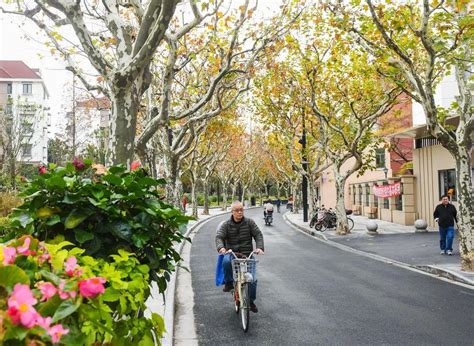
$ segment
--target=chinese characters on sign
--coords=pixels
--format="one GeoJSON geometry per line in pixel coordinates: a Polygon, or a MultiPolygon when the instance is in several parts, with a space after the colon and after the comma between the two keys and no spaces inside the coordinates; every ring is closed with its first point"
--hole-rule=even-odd
{"type": "Polygon", "coordinates": [[[376,197],[384,198],[388,198],[401,195],[401,182],[397,182],[389,185],[374,185],[373,190],[376,197]]]}

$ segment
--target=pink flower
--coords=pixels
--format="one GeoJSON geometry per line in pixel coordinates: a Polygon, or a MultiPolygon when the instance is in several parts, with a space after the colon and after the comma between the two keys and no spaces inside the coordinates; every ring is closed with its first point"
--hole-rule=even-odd
{"type": "Polygon", "coordinates": [[[2,248],[3,252],[3,265],[13,264],[15,262],[16,256],[16,249],[12,247],[4,247],[2,248]]]}
{"type": "Polygon", "coordinates": [[[24,242],[23,246],[18,246],[17,249],[18,254],[21,254],[27,256],[31,253],[29,249],[31,241],[31,238],[27,237],[26,237],[24,241],[24,242]]]}
{"type": "Polygon", "coordinates": [[[45,318],[40,315],[38,317],[37,324],[46,330],[48,330],[50,326],[52,319],[51,317],[47,317],[45,318]]]}
{"type": "Polygon", "coordinates": [[[134,171],[138,169],[141,165],[139,161],[133,161],[131,164],[131,171],[134,171]]]}
{"type": "Polygon", "coordinates": [[[71,276],[73,275],[75,270],[77,266],[77,260],[74,256],[70,256],[65,263],[65,270],[68,275],[71,276]]]}
{"type": "Polygon", "coordinates": [[[59,285],[58,290],[57,292],[60,298],[64,300],[65,299],[67,299],[71,296],[68,292],[64,291],[65,283],[65,282],[66,281],[62,280],[59,285]]]}
{"type": "Polygon", "coordinates": [[[79,284],[79,290],[81,295],[86,298],[93,298],[98,295],[104,293],[105,289],[103,285],[106,281],[104,278],[100,277],[95,277],[88,279],[79,281],[78,286],[79,284]]]}
{"type": "Polygon", "coordinates": [[[39,166],[38,169],[38,173],[41,175],[47,173],[47,170],[45,166],[39,166]]]}
{"type": "Polygon", "coordinates": [[[46,301],[55,295],[58,291],[57,289],[52,283],[48,282],[42,282],[37,285],[42,295],[42,297],[40,301],[46,301]]]}
{"type": "Polygon", "coordinates": [[[22,304],[19,308],[13,307],[9,307],[7,313],[10,317],[13,324],[18,325],[22,325],[28,328],[31,328],[35,326],[38,320],[39,315],[33,307],[22,304]]]}
{"type": "Polygon", "coordinates": [[[64,335],[68,334],[69,330],[70,329],[64,329],[62,325],[61,324],[57,324],[49,328],[48,332],[52,339],[53,344],[54,344],[59,342],[61,337],[64,335]]]}
{"type": "Polygon", "coordinates": [[[83,161],[77,158],[75,158],[72,163],[75,168],[77,171],[81,171],[85,169],[86,167],[83,161]]]}
{"type": "Polygon", "coordinates": [[[51,259],[51,256],[47,253],[45,253],[38,256],[38,262],[40,265],[51,259]]]}
{"type": "Polygon", "coordinates": [[[37,299],[35,299],[31,290],[28,285],[20,284],[19,283],[14,286],[14,289],[8,301],[8,307],[14,307],[20,310],[24,310],[24,306],[22,309],[21,306],[23,305],[31,307],[37,303],[37,299]]]}

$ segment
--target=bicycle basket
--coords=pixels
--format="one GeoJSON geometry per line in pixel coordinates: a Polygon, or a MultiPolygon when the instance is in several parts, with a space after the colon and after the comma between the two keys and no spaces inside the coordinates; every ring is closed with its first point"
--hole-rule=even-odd
{"type": "Polygon", "coordinates": [[[233,278],[236,282],[239,278],[239,273],[241,273],[241,280],[244,282],[256,282],[256,267],[257,259],[250,259],[232,259],[233,274],[233,278]]]}

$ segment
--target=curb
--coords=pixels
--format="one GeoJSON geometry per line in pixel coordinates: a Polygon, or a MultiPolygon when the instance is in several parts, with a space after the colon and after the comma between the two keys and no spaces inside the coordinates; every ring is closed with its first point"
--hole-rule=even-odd
{"type": "Polygon", "coordinates": [[[348,251],[383,262],[388,264],[392,264],[403,268],[416,271],[440,279],[447,279],[448,282],[461,284],[467,288],[474,289],[474,281],[468,279],[461,276],[454,272],[432,265],[412,265],[394,260],[386,257],[361,251],[328,239],[325,235],[317,231],[311,231],[306,228],[296,224],[289,220],[285,213],[283,216],[284,220],[291,226],[315,238],[320,241],[323,241],[329,245],[344,250],[348,251]]]}

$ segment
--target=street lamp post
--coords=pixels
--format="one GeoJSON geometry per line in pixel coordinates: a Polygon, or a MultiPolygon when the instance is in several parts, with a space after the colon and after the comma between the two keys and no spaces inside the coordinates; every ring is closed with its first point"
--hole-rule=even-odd
{"type": "Polygon", "coordinates": [[[305,119],[304,112],[302,112],[302,136],[299,142],[302,146],[302,167],[303,171],[302,178],[302,192],[303,214],[303,221],[308,223],[308,185],[307,176],[308,166],[308,162],[306,154],[306,138],[305,119]]]}

